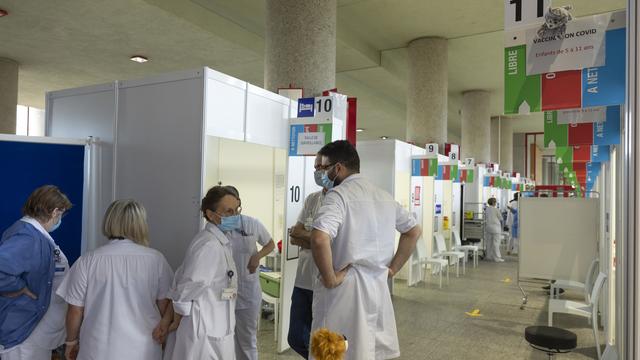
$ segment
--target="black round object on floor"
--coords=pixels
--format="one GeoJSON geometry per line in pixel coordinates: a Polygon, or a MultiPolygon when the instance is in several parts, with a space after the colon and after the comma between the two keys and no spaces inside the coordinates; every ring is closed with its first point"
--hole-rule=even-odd
{"type": "Polygon", "coordinates": [[[542,326],[530,326],[525,329],[525,339],[533,346],[547,349],[559,352],[566,352],[575,349],[577,345],[577,335],[570,331],[556,327],[542,326]]]}

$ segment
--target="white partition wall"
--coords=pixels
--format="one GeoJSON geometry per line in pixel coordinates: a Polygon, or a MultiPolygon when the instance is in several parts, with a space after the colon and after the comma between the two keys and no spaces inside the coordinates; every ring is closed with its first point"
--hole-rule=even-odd
{"type": "Polygon", "coordinates": [[[592,261],[598,254],[600,227],[599,198],[544,198],[524,197],[519,200],[520,245],[519,260],[519,278],[542,279],[550,280],[555,279],[563,279],[584,282],[586,273],[592,261]]]}
{"type": "MultiPolygon", "coordinates": [[[[95,204],[90,204],[94,210],[94,215],[99,225],[107,207],[114,200],[113,164],[114,160],[113,153],[115,135],[116,99],[116,83],[99,85],[47,93],[46,98],[46,137],[58,137],[84,139],[90,136],[96,138],[100,145],[96,148],[95,161],[92,165],[100,175],[94,179],[96,188],[95,204]],[[60,121],[50,121],[54,118],[60,121]]],[[[92,250],[103,243],[102,232],[98,225],[93,229],[86,229],[93,233],[92,241],[87,240],[86,247],[82,250],[92,250]]]]}
{"type": "MultiPolygon", "coordinates": [[[[260,219],[271,232],[275,242],[284,237],[285,178],[288,123],[295,102],[208,68],[204,68],[131,81],[116,81],[110,84],[86,88],[58,91],[47,94],[47,135],[66,137],[99,137],[106,144],[102,156],[102,209],[116,198],[130,197],[142,202],[148,210],[151,246],[163,252],[174,269],[181,264],[186,248],[203,223],[199,210],[201,200],[208,188],[220,182],[238,186],[246,213],[260,219]]],[[[278,330],[280,349],[286,345],[289,305],[284,298],[280,311],[283,318],[278,330]]],[[[283,287],[294,284],[295,267],[292,272],[282,274],[283,287]]]]}
{"type": "MultiPolygon", "coordinates": [[[[357,150],[360,156],[361,168],[361,173],[374,184],[388,192],[407,210],[411,210],[412,195],[411,176],[411,158],[415,155],[422,155],[427,151],[414,145],[397,140],[375,140],[373,141],[362,141],[357,143],[357,150]]],[[[399,272],[395,278],[402,279],[407,279],[408,273],[408,264],[399,272]]],[[[396,234],[396,248],[398,244],[400,234],[396,234]]]]}

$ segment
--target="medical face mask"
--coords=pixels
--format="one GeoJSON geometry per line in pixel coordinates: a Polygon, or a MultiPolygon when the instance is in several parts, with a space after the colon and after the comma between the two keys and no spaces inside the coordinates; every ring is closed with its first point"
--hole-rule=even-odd
{"type": "Polygon", "coordinates": [[[240,215],[232,215],[234,216],[221,217],[221,223],[217,225],[221,231],[225,232],[240,229],[241,225],[241,220],[240,215]]]}
{"type": "Polygon", "coordinates": [[[314,173],[314,177],[315,183],[319,186],[323,187],[323,181],[322,183],[324,171],[320,170],[316,170],[314,173]]]}
{"type": "MultiPolygon", "coordinates": [[[[332,180],[328,177],[329,169],[328,169],[323,172],[321,180],[322,185],[321,186],[328,190],[332,189],[335,185],[335,178],[332,180]]],[[[336,177],[337,179],[337,174],[336,177]]]]}
{"type": "Polygon", "coordinates": [[[63,217],[60,217],[57,223],[53,225],[53,227],[47,232],[51,233],[55,231],[57,229],[58,229],[61,224],[62,218],[63,217]]]}

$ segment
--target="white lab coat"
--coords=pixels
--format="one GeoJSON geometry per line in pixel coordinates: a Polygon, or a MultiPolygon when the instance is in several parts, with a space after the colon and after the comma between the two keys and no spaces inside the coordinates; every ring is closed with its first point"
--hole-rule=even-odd
{"type": "Polygon", "coordinates": [[[233,258],[238,271],[238,297],[235,308],[236,321],[235,336],[236,356],[238,360],[254,360],[258,359],[257,350],[257,335],[258,319],[262,298],[262,293],[259,280],[259,272],[258,268],[252,275],[247,268],[250,258],[258,252],[256,242],[265,247],[272,239],[265,226],[258,220],[249,216],[241,215],[241,229],[224,233],[231,242],[233,258]]]}
{"type": "Polygon", "coordinates": [[[348,177],[338,186],[328,192],[316,216],[313,227],[328,234],[332,240],[331,246],[334,270],[339,270],[350,264],[352,265],[341,285],[333,289],[324,288],[317,279],[314,285],[313,316],[312,332],[322,327],[345,335],[350,343],[345,359],[388,359],[400,356],[394,312],[387,283],[389,265],[394,254],[396,230],[402,233],[407,232],[417,225],[415,219],[387,193],[373,185],[359,174],[355,174],[348,177]]]}
{"type": "Polygon", "coordinates": [[[59,252],[57,256],[54,256],[55,264],[55,272],[53,280],[51,297],[49,307],[43,317],[26,340],[20,344],[4,351],[0,352],[0,360],[51,360],[51,351],[63,344],[66,333],[65,328],[65,319],[67,307],[66,302],[55,293],[68,272],[69,268],[68,260],[62,251],[51,236],[37,220],[29,217],[25,217],[20,220],[30,224],[49,239],[55,249],[59,252]]]}
{"type": "Polygon", "coordinates": [[[501,258],[500,245],[502,234],[502,216],[498,208],[491,206],[487,206],[485,210],[486,222],[485,221],[486,251],[486,259],[490,261],[497,261],[501,258]]]}
{"type": "Polygon", "coordinates": [[[79,337],[79,353],[77,359],[128,359],[135,354],[135,359],[148,360],[158,360],[162,358],[162,347],[151,338],[153,330],[162,318],[156,302],[168,298],[173,272],[163,255],[159,251],[138,244],[128,239],[110,241],[106,244],[80,257],[73,265],[57,292],[67,303],[84,308],[84,315],[79,337]]]}
{"type": "MultiPolygon", "coordinates": [[[[300,248],[298,263],[295,281],[295,287],[313,291],[313,283],[318,274],[318,270],[314,262],[310,249],[300,248]]],[[[314,218],[322,204],[324,197],[324,191],[318,191],[307,196],[303,209],[298,218],[298,223],[302,224],[309,232],[312,228],[314,218]]]]}
{"type": "Polygon", "coordinates": [[[224,300],[221,295],[225,288],[237,288],[237,273],[232,254],[231,244],[225,235],[213,223],[207,223],[204,229],[195,236],[187,250],[184,261],[177,271],[170,293],[175,312],[183,316],[176,332],[171,334],[167,342],[164,359],[181,360],[190,359],[235,360],[234,344],[235,308],[236,299],[224,300]]]}

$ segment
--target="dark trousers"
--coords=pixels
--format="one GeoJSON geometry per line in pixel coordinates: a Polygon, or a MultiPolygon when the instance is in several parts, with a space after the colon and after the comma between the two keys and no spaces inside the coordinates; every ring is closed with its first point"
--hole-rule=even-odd
{"type": "Polygon", "coordinates": [[[292,349],[304,358],[308,360],[309,354],[309,349],[310,335],[312,320],[312,313],[313,291],[300,288],[294,287],[291,300],[292,300],[290,311],[290,322],[288,336],[288,342],[292,349]]]}

